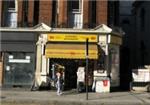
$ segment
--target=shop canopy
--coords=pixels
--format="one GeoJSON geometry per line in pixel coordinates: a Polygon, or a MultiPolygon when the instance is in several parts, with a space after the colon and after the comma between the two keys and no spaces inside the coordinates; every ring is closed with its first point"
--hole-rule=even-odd
{"type": "MultiPolygon", "coordinates": [[[[64,44],[59,44],[53,43],[55,44],[50,43],[52,44],[47,44],[46,47],[45,54],[47,58],[56,58],[71,59],[86,59],[86,45],[84,44],[70,44],[62,43],[64,44]]],[[[89,56],[89,59],[98,59],[98,52],[97,45],[95,44],[89,44],[89,48],[88,50],[89,54],[88,58],[89,56]]]]}

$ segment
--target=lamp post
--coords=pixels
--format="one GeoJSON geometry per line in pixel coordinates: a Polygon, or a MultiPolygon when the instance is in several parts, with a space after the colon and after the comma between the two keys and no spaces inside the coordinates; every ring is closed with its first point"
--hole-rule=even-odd
{"type": "Polygon", "coordinates": [[[88,37],[86,40],[86,100],[88,100],[88,37]]]}

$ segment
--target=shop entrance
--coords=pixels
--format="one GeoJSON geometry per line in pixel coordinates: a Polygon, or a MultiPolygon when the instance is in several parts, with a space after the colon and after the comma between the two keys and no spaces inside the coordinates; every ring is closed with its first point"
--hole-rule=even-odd
{"type": "Polygon", "coordinates": [[[68,59],[50,59],[50,65],[49,63],[50,68],[49,69],[50,77],[52,77],[52,69],[51,71],[52,67],[53,64],[58,64],[64,66],[65,67],[64,74],[64,84],[65,82],[64,87],[65,90],[72,89],[76,88],[77,86],[77,74],[76,73],[79,66],[79,61],[82,62],[84,62],[82,60],[78,60],[68,59]]]}

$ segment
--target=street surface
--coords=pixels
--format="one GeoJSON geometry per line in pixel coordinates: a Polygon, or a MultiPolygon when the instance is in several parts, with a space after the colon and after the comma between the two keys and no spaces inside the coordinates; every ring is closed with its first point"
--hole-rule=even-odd
{"type": "Polygon", "coordinates": [[[6,89],[2,89],[0,98],[1,100],[1,105],[150,105],[150,93],[144,92],[120,92],[102,93],[98,93],[90,92],[89,95],[89,100],[86,100],[86,93],[78,93],[74,90],[69,91],[65,91],[63,95],[61,96],[57,96],[55,91],[32,91],[25,89],[10,89],[12,90],[6,89]]]}

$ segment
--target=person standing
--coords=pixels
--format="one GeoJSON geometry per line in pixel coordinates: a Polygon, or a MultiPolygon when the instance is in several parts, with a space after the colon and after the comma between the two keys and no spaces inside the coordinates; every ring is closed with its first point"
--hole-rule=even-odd
{"type": "Polygon", "coordinates": [[[62,95],[63,80],[62,73],[59,71],[57,71],[56,76],[56,85],[57,91],[57,95],[62,95]]]}

